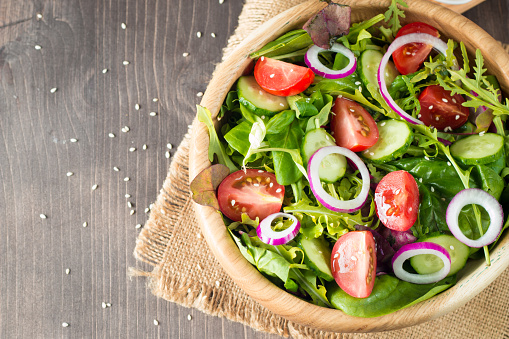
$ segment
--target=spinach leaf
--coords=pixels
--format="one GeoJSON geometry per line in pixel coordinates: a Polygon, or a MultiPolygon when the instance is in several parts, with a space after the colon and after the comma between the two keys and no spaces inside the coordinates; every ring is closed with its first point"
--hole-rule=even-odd
{"type": "Polygon", "coordinates": [[[505,184],[504,180],[497,174],[495,170],[489,167],[482,165],[477,165],[472,173],[474,178],[476,182],[477,187],[481,188],[490,194],[498,200],[500,197],[504,188],[505,184]]]}
{"type": "Polygon", "coordinates": [[[316,77],[314,78],[320,80],[314,84],[307,89],[305,93],[311,93],[317,91],[322,91],[320,92],[332,95],[336,95],[340,92],[346,92],[351,94],[355,94],[355,90],[359,89],[360,79],[358,75],[354,71],[350,76],[342,78],[336,79],[329,79],[316,77]]]}
{"type": "Polygon", "coordinates": [[[285,110],[273,116],[268,122],[266,126],[266,134],[277,134],[283,132],[294,120],[296,116],[295,111],[291,110],[285,110]]]}
{"type": "MultiPolygon", "coordinates": [[[[278,183],[282,185],[290,185],[300,179],[303,175],[297,166],[289,153],[280,151],[272,151],[275,174],[278,183]]],[[[270,147],[273,148],[296,149],[300,149],[300,142],[303,138],[304,134],[296,120],[287,129],[280,133],[276,134],[267,135],[267,139],[270,147]]]]}
{"type": "Polygon", "coordinates": [[[263,56],[272,58],[279,59],[278,56],[286,55],[303,49],[307,50],[307,47],[313,44],[311,38],[307,32],[302,29],[297,29],[299,30],[294,30],[287,33],[275,40],[267,44],[262,48],[256,52],[250,54],[251,58],[257,58],[263,56]]]}
{"type": "Polygon", "coordinates": [[[383,275],[376,278],[374,287],[372,293],[366,298],[354,298],[342,290],[335,284],[328,286],[328,296],[331,303],[334,307],[341,310],[349,315],[359,317],[378,317],[410,306],[430,298],[454,285],[456,281],[456,276],[446,278],[436,283],[420,285],[402,281],[397,278],[390,275],[383,275]]]}
{"type": "Polygon", "coordinates": [[[415,226],[418,235],[421,236],[434,232],[448,232],[449,230],[445,218],[448,201],[444,198],[439,196],[431,191],[427,186],[418,181],[420,200],[419,213],[418,215],[419,221],[415,226]]]}
{"type": "Polygon", "coordinates": [[[286,98],[289,104],[291,109],[295,111],[297,118],[314,116],[318,114],[318,110],[313,103],[314,100],[312,98],[308,98],[300,94],[292,96],[286,98]]]}
{"type": "Polygon", "coordinates": [[[244,121],[239,124],[230,130],[229,132],[224,135],[225,140],[227,141],[230,147],[237,151],[241,154],[245,156],[249,150],[250,144],[249,139],[249,135],[251,131],[252,123],[244,121]]]}

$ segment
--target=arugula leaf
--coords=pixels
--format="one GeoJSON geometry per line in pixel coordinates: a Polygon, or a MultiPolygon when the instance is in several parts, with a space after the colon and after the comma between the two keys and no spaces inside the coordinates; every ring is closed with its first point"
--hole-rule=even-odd
{"type": "Polygon", "coordinates": [[[394,37],[401,27],[400,18],[404,18],[406,17],[403,10],[398,7],[398,4],[408,9],[408,5],[402,0],[391,0],[391,5],[390,3],[388,10],[384,14],[385,20],[388,24],[394,37]]]}
{"type": "Polygon", "coordinates": [[[220,141],[215,129],[212,119],[210,111],[206,108],[197,104],[197,114],[198,120],[206,125],[208,129],[209,133],[209,145],[208,156],[210,162],[214,162],[216,156],[218,163],[222,164],[228,167],[232,173],[238,169],[228,156],[225,151],[224,146],[220,141]]]}

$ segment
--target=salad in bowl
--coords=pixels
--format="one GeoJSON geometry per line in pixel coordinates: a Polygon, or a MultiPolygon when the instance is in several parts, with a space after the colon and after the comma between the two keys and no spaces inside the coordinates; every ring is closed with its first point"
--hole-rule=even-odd
{"type": "MultiPolygon", "coordinates": [[[[509,224],[504,208],[509,201],[508,174],[509,140],[506,136],[506,118],[509,113],[509,102],[503,97],[501,86],[507,85],[507,73],[500,80],[490,71],[481,50],[472,49],[471,42],[451,39],[451,32],[443,32],[429,22],[428,13],[417,16],[413,10],[435,5],[412,2],[393,0],[385,7],[363,9],[370,1],[342,5],[334,3],[311,5],[319,7],[302,19],[303,5],[285,25],[267,41],[256,41],[248,49],[249,57],[237,65],[236,75],[224,90],[221,99],[205,97],[196,115],[209,135],[206,150],[195,141],[194,152],[203,154],[214,164],[204,169],[190,163],[195,170],[191,188],[195,202],[209,207],[197,207],[206,239],[223,266],[245,290],[263,304],[292,320],[330,330],[352,331],[396,328],[423,321],[447,312],[467,301],[459,290],[468,284],[473,273],[504,270],[508,263],[500,257],[506,242],[502,232],[509,224]],[[410,319],[394,323],[394,314],[420,308],[426,311],[410,319]],[[220,219],[210,231],[209,218],[220,219]],[[375,323],[362,320],[374,317],[381,320],[375,323]],[[422,303],[430,298],[435,304],[422,303]]],[[[476,276],[471,287],[481,288],[476,276]]],[[[497,274],[483,277],[485,283],[497,274]]]]}

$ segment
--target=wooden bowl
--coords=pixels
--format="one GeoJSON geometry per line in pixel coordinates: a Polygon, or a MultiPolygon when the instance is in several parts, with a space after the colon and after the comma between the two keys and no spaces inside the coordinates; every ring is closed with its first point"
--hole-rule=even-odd
{"type": "MultiPolygon", "coordinates": [[[[367,332],[392,330],[418,324],[439,317],[460,307],[479,293],[504,271],[509,264],[509,235],[507,231],[491,255],[493,264],[488,269],[482,260],[470,263],[462,272],[456,285],[429,300],[391,314],[375,318],[359,318],[346,315],[342,311],[317,306],[301,300],[277,287],[268,280],[244,258],[231,238],[219,214],[211,208],[195,205],[196,214],[204,236],[213,253],[224,269],[239,286],[255,300],[267,308],[291,321],[318,329],[337,332],[367,332]]],[[[325,6],[324,2],[312,0],[288,10],[265,23],[254,32],[222,63],[218,66],[200,104],[209,109],[215,118],[227,93],[250,62],[249,54],[289,30],[302,27],[306,20],[325,6]]],[[[423,0],[408,0],[409,8],[405,10],[406,16],[405,22],[422,21],[436,27],[442,34],[442,38],[450,38],[464,42],[471,54],[479,47],[485,59],[485,65],[491,73],[497,76],[504,92],[509,93],[509,57],[500,44],[479,27],[464,17],[448,9],[434,3],[423,0]]],[[[209,166],[208,153],[209,140],[206,126],[195,119],[193,126],[190,156],[190,176],[191,180],[201,171],[209,166]]],[[[352,7],[352,22],[360,21],[385,12],[390,2],[389,0],[342,0],[352,7]]]]}

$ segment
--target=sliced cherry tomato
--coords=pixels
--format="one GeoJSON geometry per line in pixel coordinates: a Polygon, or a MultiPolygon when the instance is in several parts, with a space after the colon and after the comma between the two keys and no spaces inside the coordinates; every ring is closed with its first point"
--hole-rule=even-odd
{"type": "Polygon", "coordinates": [[[347,148],[355,152],[360,152],[372,146],[377,142],[379,135],[377,126],[371,115],[358,103],[342,97],[338,97],[332,109],[334,114],[331,123],[331,128],[337,145],[343,147],[347,148]]]}
{"type": "Polygon", "coordinates": [[[421,107],[419,119],[427,126],[432,126],[436,128],[447,132],[460,127],[467,122],[469,115],[469,109],[461,104],[466,101],[464,99],[459,93],[451,97],[451,92],[444,89],[438,85],[431,85],[424,89],[419,96],[419,100],[421,107]]]}
{"type": "Polygon", "coordinates": [[[416,182],[412,175],[404,170],[391,172],[384,176],[377,186],[375,192],[375,201],[377,213],[380,220],[387,228],[398,231],[405,231],[411,228],[417,219],[419,206],[419,190],[416,182]]]}
{"type": "Polygon", "coordinates": [[[376,246],[374,238],[370,231],[352,231],[343,235],[338,239],[333,248],[331,258],[331,267],[334,279],[342,290],[353,297],[360,298],[366,298],[371,294],[374,284],[376,273],[377,260],[376,257],[376,246]]]}
{"type": "Polygon", "coordinates": [[[314,80],[314,74],[309,68],[265,57],[260,57],[255,66],[254,75],[257,82],[264,90],[274,95],[281,96],[289,96],[299,94],[308,88],[314,80]]]}
{"type": "MultiPolygon", "coordinates": [[[[392,55],[396,67],[401,74],[409,74],[417,71],[428,56],[432,49],[431,45],[419,43],[410,43],[396,50],[392,55]]],[[[439,33],[437,29],[427,24],[420,22],[413,22],[402,27],[397,33],[396,38],[405,35],[413,33],[426,33],[439,38],[439,33]]]]}
{"type": "Polygon", "coordinates": [[[241,214],[246,213],[253,221],[257,216],[260,221],[269,215],[280,211],[284,197],[285,187],[277,183],[275,175],[266,171],[254,169],[247,169],[246,171],[240,170],[231,174],[224,179],[219,186],[217,191],[219,205],[221,212],[234,221],[241,221],[241,214]]]}

